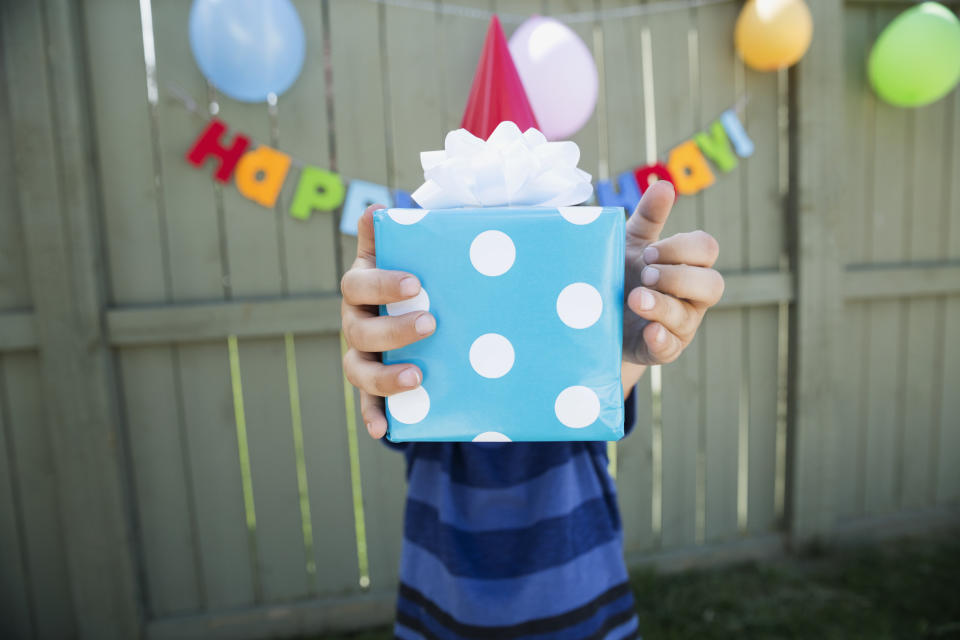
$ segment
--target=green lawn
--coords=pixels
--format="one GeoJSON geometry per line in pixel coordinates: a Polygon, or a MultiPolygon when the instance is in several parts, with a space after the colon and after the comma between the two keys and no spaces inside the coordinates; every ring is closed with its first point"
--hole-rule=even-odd
{"type": "MultiPolygon", "coordinates": [[[[645,640],[796,639],[960,639],[960,531],[952,535],[922,540],[903,540],[873,547],[839,551],[808,551],[802,555],[759,565],[754,564],[668,575],[646,571],[634,573],[632,580],[640,617],[640,627],[645,640]]],[[[365,633],[325,637],[334,640],[379,640],[391,637],[386,628],[365,633]]]]}

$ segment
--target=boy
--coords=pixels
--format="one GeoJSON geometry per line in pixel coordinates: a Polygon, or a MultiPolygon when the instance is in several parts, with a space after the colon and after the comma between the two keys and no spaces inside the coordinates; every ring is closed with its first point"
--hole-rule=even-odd
{"type": "MultiPolygon", "coordinates": [[[[395,635],[404,639],[594,638],[615,640],[638,637],[637,621],[622,554],[622,537],[614,483],[607,472],[606,442],[559,442],[551,443],[417,443],[394,445],[407,455],[408,486],[395,635]]],[[[671,363],[691,341],[705,313],[723,294],[723,279],[712,267],[719,251],[715,239],[700,230],[658,240],[674,201],[673,186],[663,180],[648,188],[627,224],[622,379],[627,394],[650,364],[671,363]]],[[[437,326],[430,312],[414,312],[398,317],[378,317],[377,305],[411,298],[421,290],[417,278],[407,273],[376,269],[372,214],[376,206],[367,210],[359,224],[358,258],[342,279],[344,332],[350,347],[343,360],[347,378],[361,390],[361,409],[368,432],[375,438],[383,438],[387,427],[382,397],[417,387],[423,379],[418,367],[408,364],[382,365],[379,354],[430,336],[437,326]]],[[[632,403],[627,403],[626,430],[633,425],[632,403]]]]}

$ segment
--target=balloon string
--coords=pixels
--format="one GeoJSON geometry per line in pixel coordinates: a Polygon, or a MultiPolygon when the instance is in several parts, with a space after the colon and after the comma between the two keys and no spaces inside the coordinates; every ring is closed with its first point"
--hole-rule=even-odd
{"type": "MultiPolygon", "coordinates": [[[[552,14],[549,17],[567,24],[586,23],[603,20],[612,20],[692,9],[711,5],[732,3],[736,0],[667,0],[662,2],[609,9],[552,14]]],[[[468,7],[440,4],[427,0],[368,0],[374,3],[388,6],[487,21],[496,14],[502,23],[519,24],[530,18],[530,14],[521,14],[506,12],[498,12],[468,7]]]]}

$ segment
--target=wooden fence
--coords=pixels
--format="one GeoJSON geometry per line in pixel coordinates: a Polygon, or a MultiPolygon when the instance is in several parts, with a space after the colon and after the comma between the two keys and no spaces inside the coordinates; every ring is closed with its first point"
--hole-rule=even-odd
{"type": "Polygon", "coordinates": [[[214,108],[229,125],[305,160],[359,178],[410,190],[421,182],[417,151],[439,146],[445,131],[457,127],[487,25],[463,7],[512,15],[563,14],[593,50],[600,71],[602,96],[595,116],[578,136],[583,168],[603,178],[643,164],[700,129],[746,94],[744,121],[758,151],[706,192],[677,203],[668,232],[703,227],[719,239],[728,292],[682,360],[651,373],[637,391],[641,420],[614,455],[629,561],[673,567],[779,553],[789,543],[957,523],[960,475],[960,98],[957,91],[928,108],[900,111],[876,100],[865,84],[864,59],[879,30],[906,5],[812,0],[816,40],[805,60],[791,73],[760,74],[744,69],[731,51],[738,1],[692,6],[671,1],[451,0],[436,1],[294,0],[307,32],[308,58],[298,82],[271,107],[221,100],[196,70],[187,41],[188,0],[8,0],[0,4],[0,167],[0,636],[16,638],[261,638],[382,623],[392,616],[404,494],[402,458],[356,430],[355,401],[340,372],[338,279],[354,250],[353,239],[338,234],[336,215],[316,215],[304,223],[285,214],[292,185],[286,185],[276,212],[260,208],[182,159],[203,122],[167,96],[172,85],[214,108]],[[623,18],[602,12],[637,5],[645,9],[623,18]]]}

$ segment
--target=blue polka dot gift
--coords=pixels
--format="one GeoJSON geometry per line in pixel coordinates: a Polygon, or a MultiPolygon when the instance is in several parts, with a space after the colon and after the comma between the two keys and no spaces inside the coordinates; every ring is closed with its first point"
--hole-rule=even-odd
{"type": "Polygon", "coordinates": [[[387,398],[388,437],[392,442],[469,441],[564,441],[617,440],[623,436],[623,392],[620,379],[624,261],[624,209],[615,207],[576,206],[592,196],[591,176],[576,167],[580,152],[575,142],[549,142],[534,128],[522,133],[513,122],[502,122],[485,142],[462,129],[448,133],[443,150],[421,153],[425,182],[411,197],[423,208],[378,210],[374,218],[378,268],[407,271],[419,277],[423,291],[414,299],[383,306],[380,314],[396,315],[428,309],[438,321],[434,335],[383,355],[384,364],[414,362],[424,371],[422,386],[387,398]]]}

